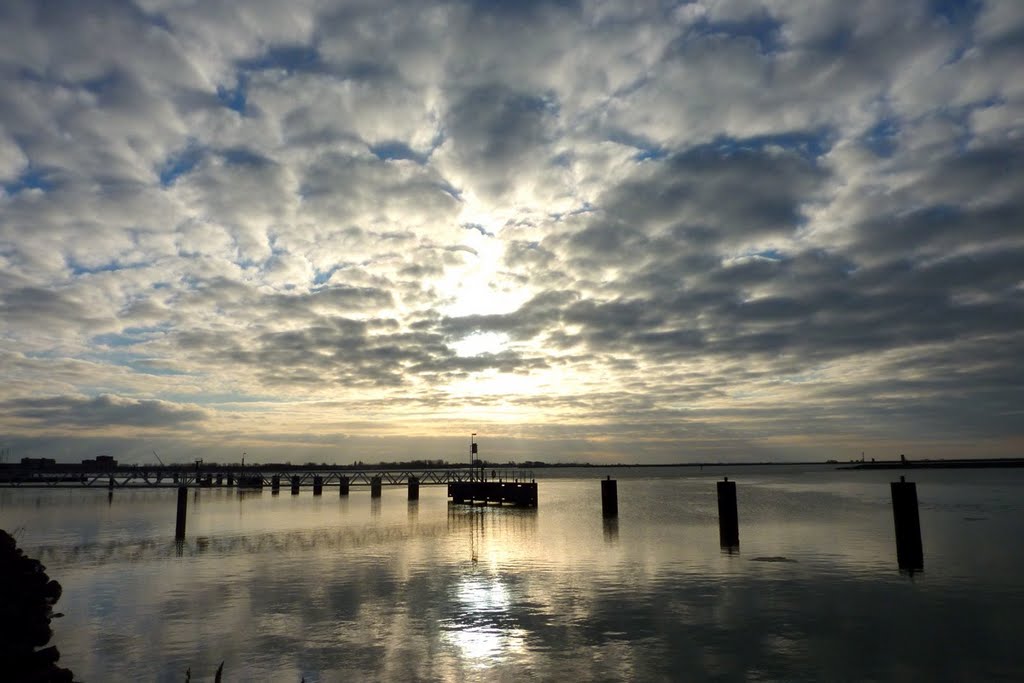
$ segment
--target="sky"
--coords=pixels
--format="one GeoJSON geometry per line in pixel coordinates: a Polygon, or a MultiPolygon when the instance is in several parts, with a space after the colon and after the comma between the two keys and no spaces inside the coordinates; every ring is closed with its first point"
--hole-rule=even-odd
{"type": "Polygon", "coordinates": [[[432,458],[466,461],[473,432],[485,460],[627,463],[1024,455],[1024,11],[1019,0],[580,2],[524,1],[139,0],[135,2],[7,0],[0,4],[0,441],[8,460],[43,456],[72,461],[109,453],[124,462],[186,461],[349,462],[432,458]]]}

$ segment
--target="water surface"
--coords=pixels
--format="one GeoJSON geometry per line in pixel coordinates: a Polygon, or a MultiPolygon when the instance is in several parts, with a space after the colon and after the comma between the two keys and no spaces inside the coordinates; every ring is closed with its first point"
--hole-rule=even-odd
{"type": "Polygon", "coordinates": [[[65,665],[84,681],[182,681],[188,667],[196,680],[209,680],[222,660],[226,681],[477,680],[1022,680],[1024,672],[1019,636],[1024,626],[1024,473],[1019,470],[916,471],[926,570],[912,576],[897,570],[888,472],[784,467],[716,469],[662,468],[539,470],[539,509],[450,507],[443,487],[422,487],[419,503],[407,503],[404,489],[387,489],[377,501],[360,488],[344,499],[328,488],[322,497],[208,489],[189,494],[187,541],[174,544],[175,493],[162,490],[97,490],[0,489],[0,524],[65,587],[54,637],[65,665]],[[719,547],[714,481],[724,473],[738,481],[741,549],[730,554],[719,547]],[[599,478],[618,478],[619,518],[610,522],[601,518],[599,478]]]}

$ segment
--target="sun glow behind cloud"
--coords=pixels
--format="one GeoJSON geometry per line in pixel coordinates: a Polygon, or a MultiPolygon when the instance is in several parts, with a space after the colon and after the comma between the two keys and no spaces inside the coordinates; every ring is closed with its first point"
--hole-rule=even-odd
{"type": "Polygon", "coordinates": [[[496,354],[508,348],[509,338],[507,334],[489,332],[487,333],[473,333],[453,343],[452,346],[458,356],[469,357],[485,354],[496,354]]]}

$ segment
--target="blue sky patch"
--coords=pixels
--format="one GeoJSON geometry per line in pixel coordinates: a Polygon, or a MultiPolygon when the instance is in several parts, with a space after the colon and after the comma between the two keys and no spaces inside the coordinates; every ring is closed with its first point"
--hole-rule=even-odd
{"type": "Polygon", "coordinates": [[[865,132],[861,140],[862,144],[880,157],[889,158],[898,150],[898,136],[901,128],[894,118],[883,118],[865,132]]]}
{"type": "Polygon", "coordinates": [[[193,140],[184,149],[168,158],[159,172],[160,185],[166,188],[173,184],[177,178],[188,173],[201,161],[204,150],[196,145],[193,140]]]}
{"type": "Polygon", "coordinates": [[[7,195],[14,195],[27,190],[39,190],[44,192],[48,192],[55,188],[55,183],[49,180],[45,171],[31,166],[24,171],[13,181],[2,186],[7,195]]]}
{"type": "Polygon", "coordinates": [[[946,20],[951,26],[970,26],[982,9],[982,3],[978,0],[930,0],[929,9],[933,14],[946,20]]]}
{"type": "Polygon", "coordinates": [[[112,261],[96,266],[89,266],[82,264],[71,258],[66,258],[65,261],[72,274],[76,276],[87,275],[106,272],[112,272],[124,269],[126,267],[117,261],[112,261]]]}
{"type": "Polygon", "coordinates": [[[237,79],[235,88],[229,89],[222,86],[217,86],[217,98],[224,106],[239,113],[244,115],[246,112],[248,89],[248,77],[243,73],[239,73],[237,79]]]}
{"type": "Polygon", "coordinates": [[[398,141],[387,141],[370,147],[370,151],[379,159],[383,161],[398,160],[411,160],[421,164],[427,163],[425,156],[414,151],[405,143],[398,141]]]}

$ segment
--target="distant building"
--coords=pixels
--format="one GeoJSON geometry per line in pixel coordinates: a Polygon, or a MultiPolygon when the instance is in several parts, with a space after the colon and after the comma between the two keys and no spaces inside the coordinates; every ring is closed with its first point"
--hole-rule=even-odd
{"type": "Polygon", "coordinates": [[[105,470],[110,469],[115,469],[117,466],[117,460],[108,455],[100,455],[93,459],[83,459],[81,463],[84,467],[101,469],[105,470]]]}
{"type": "Polygon", "coordinates": [[[43,468],[55,465],[56,463],[55,459],[47,458],[30,458],[26,457],[21,459],[21,466],[33,468],[43,468]]]}

